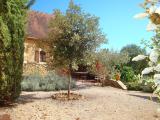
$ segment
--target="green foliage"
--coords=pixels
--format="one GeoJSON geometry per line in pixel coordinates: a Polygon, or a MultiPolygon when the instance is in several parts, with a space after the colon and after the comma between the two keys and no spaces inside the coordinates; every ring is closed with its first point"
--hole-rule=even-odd
{"type": "MultiPolygon", "coordinates": [[[[25,91],[52,91],[63,90],[67,90],[68,88],[67,79],[64,77],[59,76],[55,73],[54,72],[50,72],[45,76],[41,76],[40,74],[36,73],[32,74],[28,76],[24,76],[24,78],[21,84],[22,86],[22,90],[25,91]]],[[[73,88],[77,85],[75,85],[75,81],[73,81],[75,80],[71,81],[71,88],[73,88]]]]}
{"type": "Polygon", "coordinates": [[[155,91],[154,92],[158,97],[159,101],[160,99],[160,87],[157,87],[155,91]]]}
{"type": "Polygon", "coordinates": [[[15,99],[19,96],[21,89],[20,83],[22,78],[23,56],[24,50],[23,42],[24,42],[25,29],[26,17],[26,13],[27,9],[25,9],[25,5],[27,4],[27,0],[1,0],[0,3],[0,103],[3,103],[7,101],[11,101],[15,99]]]}
{"type": "Polygon", "coordinates": [[[134,82],[131,82],[125,83],[128,89],[128,90],[141,91],[149,93],[151,93],[155,90],[155,86],[154,88],[155,84],[153,80],[154,79],[146,79],[142,81],[138,81],[138,80],[134,82]]]}
{"type": "Polygon", "coordinates": [[[140,61],[135,62],[133,61],[127,64],[127,65],[132,67],[133,69],[135,74],[137,75],[141,73],[141,71],[142,71],[147,67],[149,66],[148,63],[149,62],[145,59],[140,61]]]}
{"type": "Polygon", "coordinates": [[[116,65],[120,66],[127,63],[129,59],[128,55],[123,53],[119,53],[114,51],[110,51],[106,49],[102,49],[104,50],[101,50],[95,53],[92,53],[91,66],[89,67],[89,71],[90,71],[95,74],[96,74],[100,73],[98,72],[106,74],[106,76],[110,75],[108,76],[113,77],[115,75],[116,69],[115,71],[115,66],[118,66],[116,65]],[[102,68],[101,70],[97,71],[96,64],[97,61],[101,64],[102,68]]]}
{"type": "MultiPolygon", "coordinates": [[[[159,74],[160,76],[160,71],[155,67],[159,66],[160,60],[160,26],[159,28],[160,21],[160,17],[159,12],[158,14],[156,10],[159,8],[159,0],[144,0],[144,1],[141,5],[141,6],[144,10],[145,12],[143,13],[148,14],[149,17],[147,17],[152,25],[148,25],[151,27],[147,27],[147,30],[152,31],[155,33],[155,36],[152,37],[151,42],[149,42],[149,47],[152,49],[152,50],[148,58],[150,59],[148,59],[148,63],[151,69],[152,67],[154,71],[149,71],[148,72],[149,68],[145,68],[142,72],[144,74],[149,74],[153,76],[154,74],[154,79],[152,80],[153,79],[149,80],[152,82],[148,82],[147,80],[147,84],[149,84],[149,86],[155,85],[154,90],[155,90],[154,93],[155,93],[159,96],[157,97],[160,98],[160,79],[159,74]],[[151,9],[153,8],[153,5],[155,10],[151,9]],[[154,26],[154,28],[152,27],[150,26],[154,26]]],[[[148,46],[148,44],[147,43],[143,41],[146,45],[148,46]]],[[[140,17],[140,13],[138,16],[140,17]]]]}
{"type": "Polygon", "coordinates": [[[131,59],[136,56],[140,54],[146,54],[146,50],[141,48],[141,47],[134,44],[130,44],[125,46],[121,49],[121,53],[127,53],[131,59]]]}
{"type": "Polygon", "coordinates": [[[148,76],[141,78],[137,76],[136,77],[135,81],[129,82],[127,82],[125,83],[128,89],[128,90],[141,91],[149,93],[152,93],[155,89],[155,85],[154,81],[152,77],[148,77],[148,76]]]}
{"type": "Polygon", "coordinates": [[[155,83],[153,79],[154,78],[148,77],[144,77],[142,83],[141,87],[142,85],[142,91],[147,92],[151,92],[152,93],[155,89],[155,83]]]}
{"type": "Polygon", "coordinates": [[[105,37],[101,31],[99,27],[99,18],[98,18],[87,13],[82,12],[81,8],[80,7],[76,5],[71,1],[67,10],[65,14],[61,13],[59,10],[55,10],[54,14],[55,16],[53,20],[50,24],[51,31],[49,35],[49,44],[51,48],[51,52],[53,56],[54,60],[52,60],[51,64],[55,66],[55,65],[59,67],[69,67],[69,64],[74,65],[76,65],[84,60],[84,59],[91,51],[95,51],[98,46],[105,41],[105,37]]]}
{"type": "Polygon", "coordinates": [[[146,55],[146,51],[143,47],[143,50],[141,47],[134,44],[132,44],[124,46],[121,50],[121,53],[125,53],[128,54],[129,58],[130,56],[130,59],[127,64],[127,66],[132,67],[134,71],[134,72],[137,76],[142,70],[148,66],[148,64],[146,60],[138,61],[139,62],[134,62],[132,61],[133,57],[134,57],[140,54],[146,55]]]}
{"type": "Polygon", "coordinates": [[[160,51],[160,28],[158,28],[156,32],[155,36],[152,37],[152,49],[155,48],[159,49],[160,51]]]}
{"type": "MultiPolygon", "coordinates": [[[[152,49],[157,49],[159,55],[157,56],[159,56],[157,60],[157,61],[156,65],[155,62],[152,66],[152,67],[156,67],[155,66],[160,64],[160,28],[158,27],[156,31],[155,37],[154,35],[152,38],[152,45],[151,43],[152,49]]],[[[152,92],[154,90],[154,92],[158,97],[160,100],[160,81],[159,83],[160,79],[159,78],[151,81],[153,82],[155,87],[154,88],[154,89],[152,87],[152,92]]],[[[160,72],[160,70],[158,73],[158,71],[153,74],[159,74],[160,72]]]]}
{"type": "Polygon", "coordinates": [[[28,76],[24,76],[21,84],[22,88],[21,86],[22,90],[27,91],[31,91],[40,90],[39,85],[40,81],[42,80],[42,76],[41,76],[37,73],[33,74],[32,74],[28,76]]]}
{"type": "Polygon", "coordinates": [[[36,1],[37,0],[29,0],[29,1],[26,6],[27,9],[31,7],[36,1]]]}
{"type": "Polygon", "coordinates": [[[132,82],[136,80],[136,78],[134,72],[132,68],[127,66],[124,66],[121,70],[121,81],[124,82],[132,82]]]}
{"type": "Polygon", "coordinates": [[[105,41],[105,37],[101,31],[99,27],[99,18],[91,15],[87,13],[83,12],[79,6],[74,4],[72,0],[71,0],[69,6],[69,8],[67,9],[65,14],[61,13],[60,10],[55,10],[54,15],[54,19],[51,21],[50,26],[51,32],[50,30],[49,39],[50,52],[52,56],[50,62],[50,66],[52,67],[63,68],[67,68],[68,70],[69,75],[68,88],[68,98],[69,100],[70,91],[71,73],[73,69],[77,69],[78,64],[82,64],[84,60],[88,55],[90,52],[95,51],[98,46],[105,41]]]}
{"type": "Polygon", "coordinates": [[[127,87],[128,90],[141,91],[142,91],[142,86],[140,82],[136,81],[135,82],[131,82],[125,83],[127,87]]]}

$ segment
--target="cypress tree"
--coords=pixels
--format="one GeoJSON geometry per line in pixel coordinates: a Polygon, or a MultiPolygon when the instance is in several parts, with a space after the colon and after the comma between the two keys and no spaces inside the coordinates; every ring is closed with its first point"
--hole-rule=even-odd
{"type": "Polygon", "coordinates": [[[6,102],[7,101],[12,101],[19,97],[21,90],[21,86],[20,84],[22,79],[23,65],[23,60],[24,44],[25,28],[26,18],[27,6],[26,8],[27,2],[27,0],[0,0],[0,103],[2,104],[6,102]]]}

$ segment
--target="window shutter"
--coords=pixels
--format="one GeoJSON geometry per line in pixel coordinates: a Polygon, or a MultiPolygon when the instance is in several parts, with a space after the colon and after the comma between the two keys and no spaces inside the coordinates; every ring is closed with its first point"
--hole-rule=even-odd
{"type": "Polygon", "coordinates": [[[39,51],[35,51],[35,62],[39,63],[39,51]]]}

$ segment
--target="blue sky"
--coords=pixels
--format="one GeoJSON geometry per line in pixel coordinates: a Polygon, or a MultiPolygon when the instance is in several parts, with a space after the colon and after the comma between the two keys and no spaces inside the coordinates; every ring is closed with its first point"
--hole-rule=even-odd
{"type": "MultiPolygon", "coordinates": [[[[148,40],[154,35],[150,32],[146,32],[146,26],[148,22],[148,20],[137,20],[132,17],[137,13],[142,12],[143,12],[143,9],[139,7],[139,4],[143,2],[143,0],[74,0],[75,3],[81,6],[84,11],[95,15],[99,17],[100,17],[100,28],[101,26],[103,32],[107,35],[108,41],[109,41],[107,45],[103,45],[103,48],[107,48],[117,50],[119,50],[124,46],[128,44],[134,44],[141,45],[141,40],[143,39],[148,40]]],[[[47,13],[53,13],[54,8],[55,9],[59,9],[64,12],[67,8],[68,6],[69,0],[37,0],[35,4],[33,5],[31,9],[47,13]]]]}

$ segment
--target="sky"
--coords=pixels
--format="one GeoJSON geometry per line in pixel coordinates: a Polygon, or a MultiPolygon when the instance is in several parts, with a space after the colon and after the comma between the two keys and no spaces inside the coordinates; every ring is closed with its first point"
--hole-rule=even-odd
{"type": "MultiPolygon", "coordinates": [[[[143,9],[138,5],[144,1],[142,0],[74,0],[75,3],[81,6],[82,9],[86,12],[94,15],[100,18],[100,27],[108,40],[108,44],[107,45],[103,45],[100,47],[104,48],[113,49],[117,51],[121,50],[121,48],[129,44],[135,44],[139,45],[143,47],[144,45],[140,44],[142,39],[146,40],[150,40],[150,39],[153,35],[153,33],[146,31],[146,27],[148,23],[148,19],[141,20],[137,20],[132,17],[136,14],[143,12],[143,9]]],[[[52,14],[54,10],[55,9],[59,9],[64,12],[67,8],[68,6],[69,0],[36,0],[36,2],[32,7],[31,9],[34,10],[52,14]]]]}

